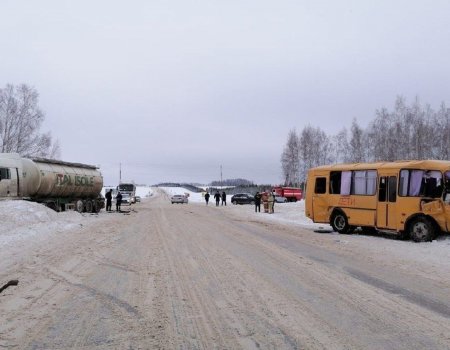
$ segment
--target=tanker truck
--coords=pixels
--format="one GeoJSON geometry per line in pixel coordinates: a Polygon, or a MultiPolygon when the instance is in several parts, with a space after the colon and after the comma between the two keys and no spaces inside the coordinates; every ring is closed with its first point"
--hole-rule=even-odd
{"type": "Polygon", "coordinates": [[[41,158],[22,158],[18,153],[0,153],[0,199],[24,199],[41,203],[57,211],[76,210],[80,212],[98,213],[104,206],[104,199],[100,194],[103,184],[103,177],[96,166],[41,158]]]}

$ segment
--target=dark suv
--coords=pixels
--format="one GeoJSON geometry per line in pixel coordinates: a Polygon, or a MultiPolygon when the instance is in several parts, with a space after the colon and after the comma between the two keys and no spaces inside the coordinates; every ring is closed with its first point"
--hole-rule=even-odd
{"type": "Polygon", "coordinates": [[[236,194],[231,197],[231,203],[234,204],[254,204],[254,196],[250,194],[244,193],[238,193],[240,194],[236,194]]]}

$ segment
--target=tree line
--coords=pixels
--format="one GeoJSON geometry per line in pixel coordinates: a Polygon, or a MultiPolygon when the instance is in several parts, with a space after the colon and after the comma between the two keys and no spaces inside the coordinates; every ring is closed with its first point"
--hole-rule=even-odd
{"type": "Polygon", "coordinates": [[[299,132],[294,129],[289,131],[286,143],[281,156],[281,168],[285,185],[291,185],[298,186],[304,182],[309,168],[327,164],[383,161],[432,159],[445,160],[450,160],[450,111],[443,101],[437,110],[433,110],[429,104],[422,105],[417,97],[409,106],[403,97],[399,96],[396,100],[392,111],[384,107],[375,111],[375,116],[365,129],[354,118],[350,128],[344,127],[336,135],[327,135],[320,127],[306,126],[299,132]]]}
{"type": "Polygon", "coordinates": [[[45,118],[43,111],[38,107],[39,95],[36,89],[25,84],[15,86],[8,83],[4,88],[0,88],[0,152],[5,153],[18,153],[24,157],[37,157],[58,158],[60,153],[59,141],[53,142],[51,132],[41,133],[40,129],[45,118]]]}

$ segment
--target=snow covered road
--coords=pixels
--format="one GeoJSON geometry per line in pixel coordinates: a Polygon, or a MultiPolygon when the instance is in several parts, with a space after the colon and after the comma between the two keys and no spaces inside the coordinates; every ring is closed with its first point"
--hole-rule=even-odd
{"type": "Polygon", "coordinates": [[[166,195],[162,193],[135,205],[129,215],[102,212],[99,216],[31,210],[30,215],[40,212],[39,218],[26,224],[14,234],[23,236],[19,239],[3,236],[0,257],[0,278],[5,282],[10,279],[19,279],[18,287],[10,287],[0,294],[0,347],[25,349],[269,349],[450,349],[450,287],[449,240],[420,244],[360,235],[347,236],[315,233],[310,229],[278,219],[289,207],[278,206],[278,215],[255,214],[250,206],[207,207],[202,202],[173,206],[166,195]]]}

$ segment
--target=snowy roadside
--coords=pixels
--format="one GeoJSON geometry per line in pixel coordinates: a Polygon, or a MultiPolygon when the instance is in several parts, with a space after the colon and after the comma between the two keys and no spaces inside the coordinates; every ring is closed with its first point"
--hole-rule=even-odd
{"type": "MultiPolygon", "coordinates": [[[[33,240],[35,241],[48,239],[51,235],[69,231],[75,228],[91,224],[97,224],[99,220],[107,219],[102,210],[99,215],[83,213],[83,214],[73,211],[62,212],[58,213],[53,210],[48,208],[41,204],[22,200],[0,200],[0,221],[2,224],[2,229],[0,232],[0,248],[15,245],[28,240],[33,240]]],[[[141,186],[137,187],[136,194],[144,200],[153,194],[152,188],[141,186]]]]}

